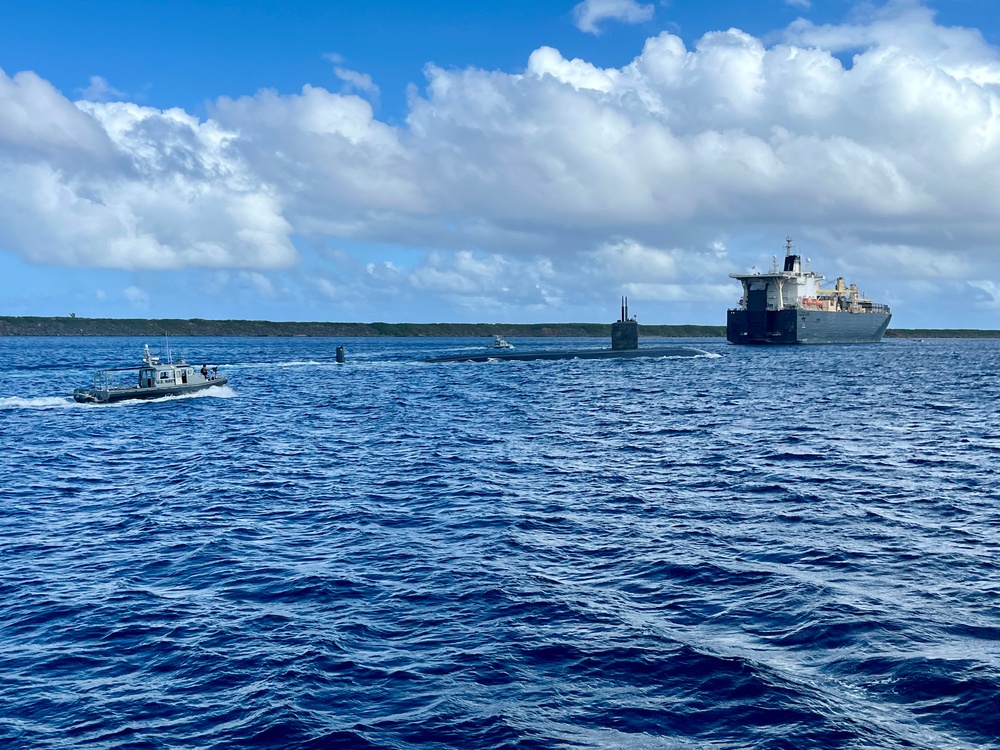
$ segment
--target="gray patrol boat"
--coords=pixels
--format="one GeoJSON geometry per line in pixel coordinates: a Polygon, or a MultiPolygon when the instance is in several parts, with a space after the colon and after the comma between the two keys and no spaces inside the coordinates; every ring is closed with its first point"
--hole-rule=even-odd
{"type": "Polygon", "coordinates": [[[148,344],[144,348],[143,365],[131,367],[99,370],[95,372],[92,387],[73,390],[73,399],[80,403],[106,403],[132,399],[148,399],[187,394],[227,384],[228,378],[218,375],[218,366],[210,368],[204,364],[200,370],[180,359],[176,362],[161,362],[159,357],[151,355],[148,344]]]}
{"type": "Polygon", "coordinates": [[[730,274],[731,278],[739,280],[744,288],[738,308],[727,310],[727,340],[735,344],[803,344],[872,343],[880,341],[891,319],[889,306],[864,298],[853,283],[846,287],[843,276],[838,278],[834,289],[821,289],[818,283],[825,278],[809,270],[803,271],[800,255],[793,253],[792,238],[788,236],[783,267],[780,271],[776,262],[769,273],[730,274]]]}

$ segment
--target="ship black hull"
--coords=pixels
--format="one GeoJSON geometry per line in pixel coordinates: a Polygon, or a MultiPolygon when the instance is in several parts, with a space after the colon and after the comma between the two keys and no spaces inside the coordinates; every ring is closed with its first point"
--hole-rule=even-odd
{"type": "Polygon", "coordinates": [[[738,309],[728,311],[727,324],[727,340],[735,344],[822,344],[845,343],[874,343],[881,340],[891,318],[891,313],[884,312],[856,313],[793,309],[781,310],[750,311],[738,309]]]}

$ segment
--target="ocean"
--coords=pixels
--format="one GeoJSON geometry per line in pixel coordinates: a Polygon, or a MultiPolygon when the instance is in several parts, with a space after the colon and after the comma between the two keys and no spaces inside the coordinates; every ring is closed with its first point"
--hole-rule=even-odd
{"type": "MultiPolygon", "coordinates": [[[[145,339],[0,337],[0,747],[30,748],[1000,748],[1000,340],[888,340],[876,345],[749,348],[710,339],[672,341],[706,351],[700,358],[426,364],[421,359],[491,344],[483,339],[171,338],[172,356],[220,367],[230,385],[194,396],[107,405],[77,405],[68,395],[101,367],[138,363],[145,339]],[[346,364],[335,364],[336,346],[346,347],[346,364]]],[[[511,339],[517,349],[605,347],[605,339],[511,339]]]]}

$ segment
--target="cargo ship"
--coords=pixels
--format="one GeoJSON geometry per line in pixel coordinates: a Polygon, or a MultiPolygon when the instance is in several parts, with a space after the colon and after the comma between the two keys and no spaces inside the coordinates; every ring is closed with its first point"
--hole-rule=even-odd
{"type": "Polygon", "coordinates": [[[783,268],[779,271],[776,260],[769,273],[729,274],[741,282],[744,291],[738,307],[727,311],[727,340],[735,344],[801,344],[872,343],[880,341],[891,319],[891,312],[888,306],[863,297],[854,284],[846,285],[843,277],[838,277],[834,289],[821,289],[820,284],[824,277],[802,267],[801,257],[793,251],[792,238],[787,237],[783,268]]]}

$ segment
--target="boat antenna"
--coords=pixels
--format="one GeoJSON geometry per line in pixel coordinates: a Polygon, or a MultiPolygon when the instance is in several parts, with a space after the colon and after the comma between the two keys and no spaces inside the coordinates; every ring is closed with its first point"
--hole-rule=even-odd
{"type": "Polygon", "coordinates": [[[792,255],[793,245],[793,239],[790,235],[786,237],[786,255],[792,255]]]}
{"type": "Polygon", "coordinates": [[[166,353],[167,351],[167,363],[172,365],[172,354],[170,349],[168,336],[166,332],[164,334],[166,353]]]}

